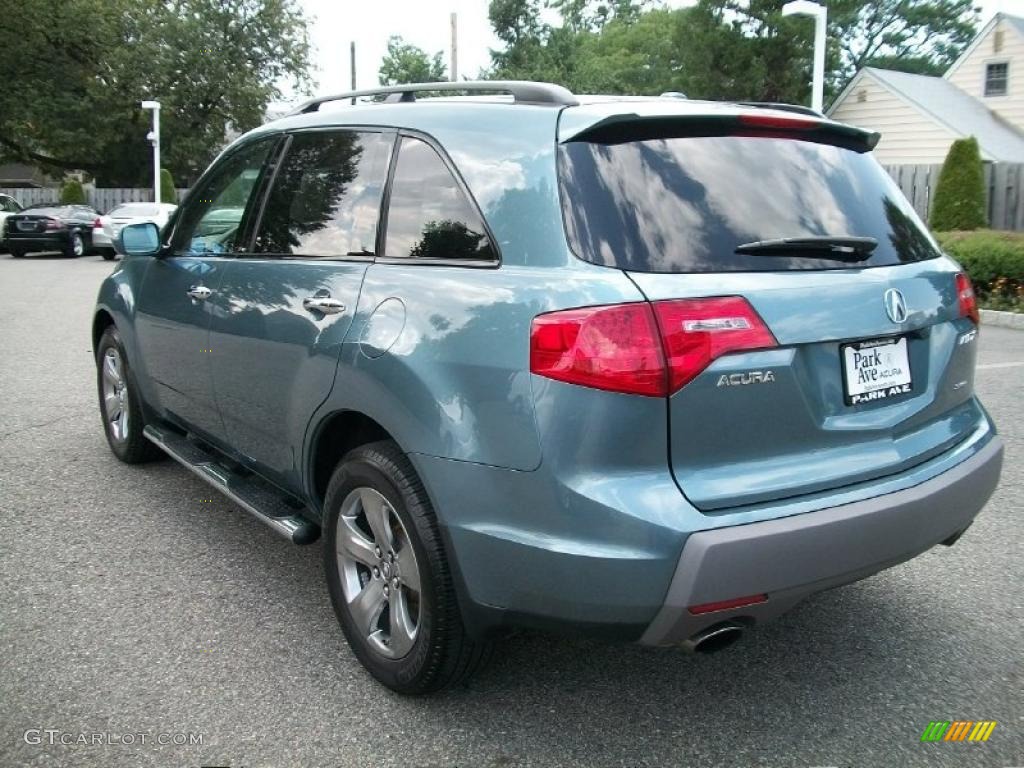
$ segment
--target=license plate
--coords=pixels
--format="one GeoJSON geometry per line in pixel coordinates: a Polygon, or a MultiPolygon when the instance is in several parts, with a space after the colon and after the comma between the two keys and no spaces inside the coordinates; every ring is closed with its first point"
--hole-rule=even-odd
{"type": "Polygon", "coordinates": [[[35,231],[37,227],[35,222],[18,221],[17,224],[17,229],[24,232],[35,231]]]}
{"type": "Polygon", "coordinates": [[[911,393],[912,381],[909,363],[907,338],[903,337],[863,341],[842,345],[845,402],[848,406],[876,401],[911,393]]]}

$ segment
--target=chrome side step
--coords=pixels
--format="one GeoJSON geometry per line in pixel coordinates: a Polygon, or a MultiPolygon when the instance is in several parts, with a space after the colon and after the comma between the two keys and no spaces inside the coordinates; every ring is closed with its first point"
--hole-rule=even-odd
{"type": "Polygon", "coordinates": [[[320,528],[303,517],[267,484],[253,476],[242,476],[221,465],[214,456],[183,436],[148,424],[144,430],[144,436],[181,464],[222,493],[248,512],[280,534],[296,544],[310,544],[320,536],[320,528]]]}

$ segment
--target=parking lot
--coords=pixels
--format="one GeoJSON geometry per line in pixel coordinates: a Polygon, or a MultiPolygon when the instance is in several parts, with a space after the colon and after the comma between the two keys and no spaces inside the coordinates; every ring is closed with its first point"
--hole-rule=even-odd
{"type": "Polygon", "coordinates": [[[330,607],[320,567],[320,544],[296,549],[169,460],[137,468],[117,463],[104,442],[96,402],[89,329],[96,288],[112,266],[96,257],[11,259],[0,255],[0,390],[4,416],[0,431],[0,594],[0,766],[223,766],[565,766],[767,766],[1024,765],[1024,565],[1020,554],[1024,525],[1024,332],[983,328],[977,388],[1007,441],[1002,485],[982,516],[960,542],[852,586],[819,595],[779,621],[749,634],[744,642],[711,657],[523,633],[500,643],[493,663],[466,687],[429,699],[400,698],[373,682],[348,650],[330,607]],[[921,732],[933,720],[996,720],[998,725],[987,743],[920,743],[921,732]],[[146,734],[147,744],[30,744],[26,731],[50,729],[67,734],[146,734]],[[202,745],[153,744],[160,734],[201,735],[202,745]]]}

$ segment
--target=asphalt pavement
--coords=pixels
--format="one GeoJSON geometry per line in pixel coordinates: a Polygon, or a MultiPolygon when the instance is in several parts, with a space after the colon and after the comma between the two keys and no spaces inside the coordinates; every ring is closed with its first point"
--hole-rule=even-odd
{"type": "Polygon", "coordinates": [[[348,649],[328,603],[317,546],[292,547],[170,460],[141,467],[122,466],[109,452],[100,429],[89,329],[97,287],[112,266],[95,257],[14,259],[0,255],[0,709],[0,766],[803,766],[1024,766],[1024,501],[1024,331],[983,328],[977,388],[1007,441],[1002,485],[978,521],[954,548],[942,547],[868,580],[820,595],[718,655],[704,656],[524,633],[500,642],[494,662],[466,686],[433,698],[402,698],[374,683],[348,649]],[[987,743],[920,743],[921,733],[934,720],[994,720],[998,723],[987,743]]]}

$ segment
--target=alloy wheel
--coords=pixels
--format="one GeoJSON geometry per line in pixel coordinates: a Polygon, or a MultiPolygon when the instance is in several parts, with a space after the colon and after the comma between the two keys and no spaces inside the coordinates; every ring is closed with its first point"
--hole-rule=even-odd
{"type": "Polygon", "coordinates": [[[403,658],[412,649],[418,634],[421,615],[421,576],[416,556],[406,528],[390,503],[382,494],[369,487],[359,487],[350,492],[343,502],[337,521],[336,538],[336,554],[341,585],[350,616],[373,650],[389,659],[403,658]]]}
{"type": "Polygon", "coordinates": [[[76,233],[72,235],[72,253],[78,258],[84,254],[84,242],[80,234],[76,233]]]}
{"type": "Polygon", "coordinates": [[[108,348],[104,354],[102,364],[102,378],[104,411],[111,436],[116,442],[122,442],[127,439],[129,422],[128,407],[128,393],[123,361],[119,352],[116,348],[108,348]]]}

